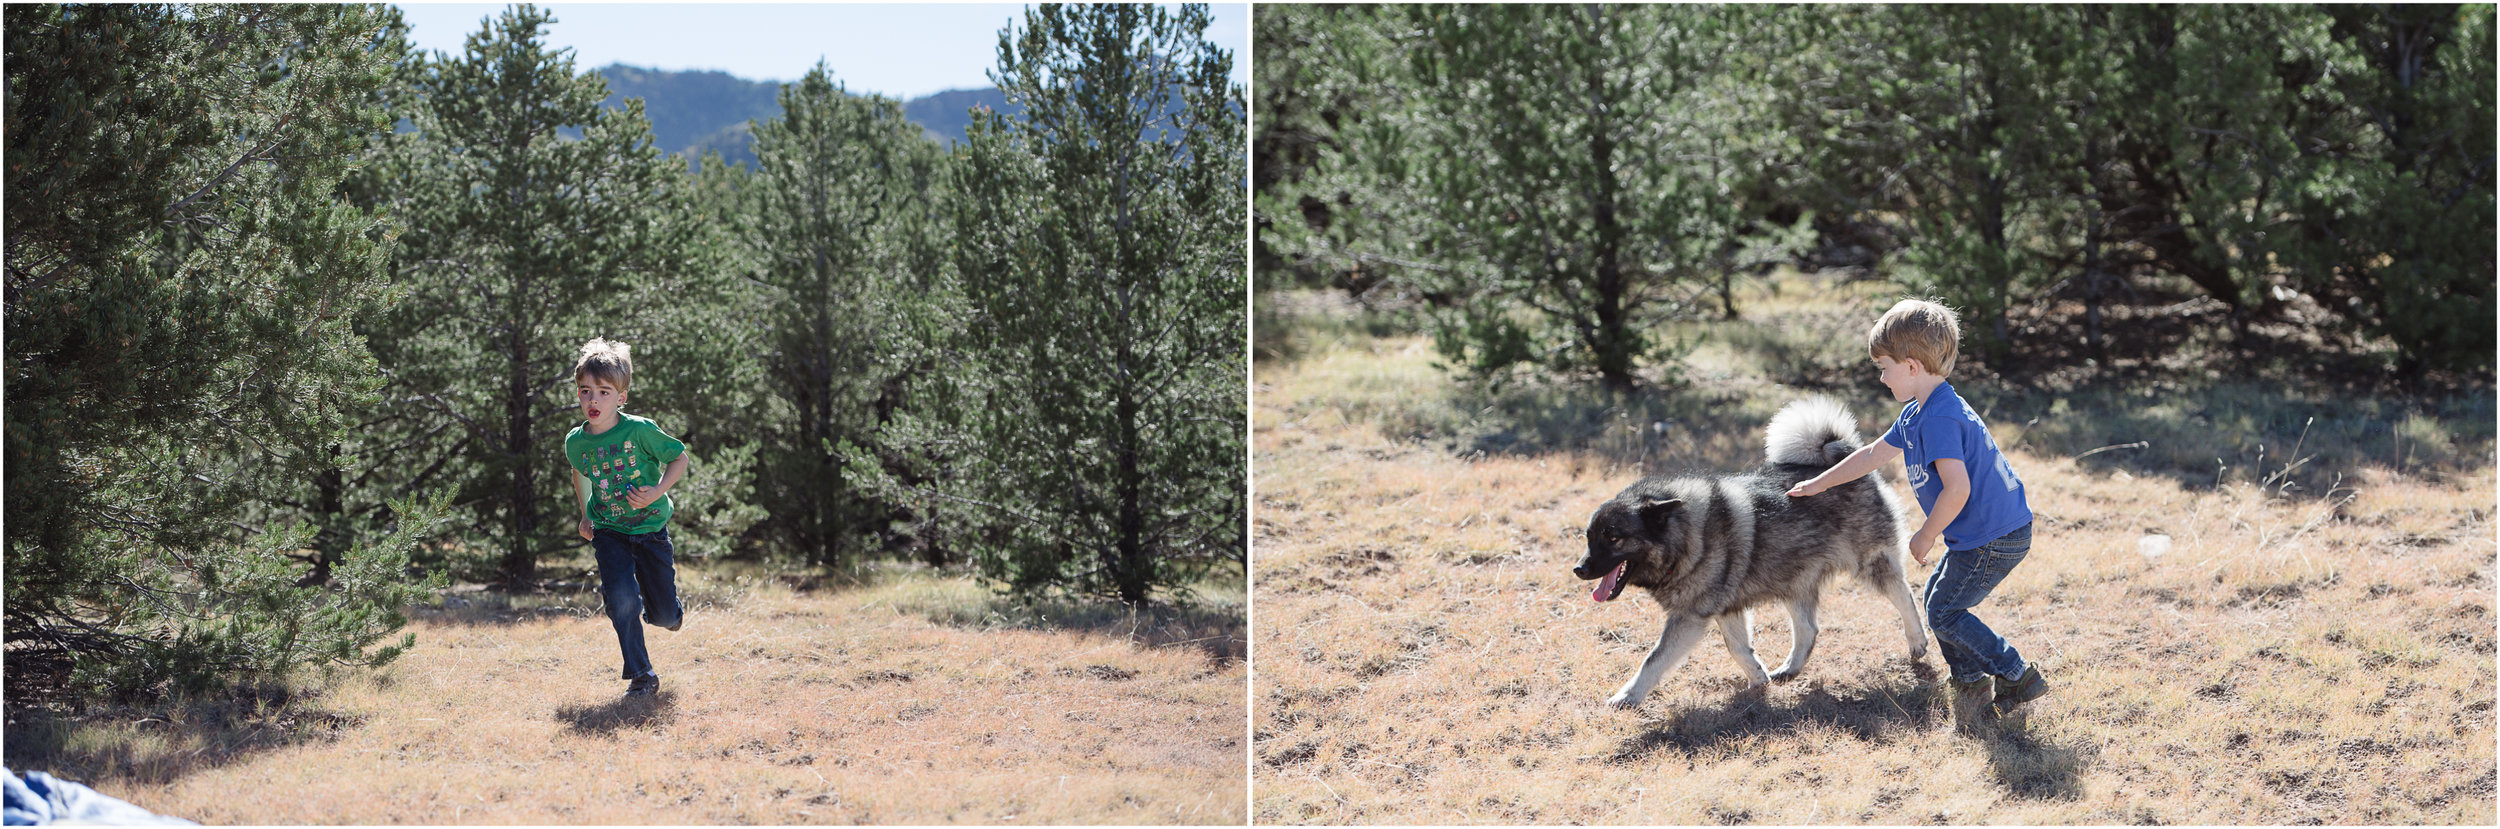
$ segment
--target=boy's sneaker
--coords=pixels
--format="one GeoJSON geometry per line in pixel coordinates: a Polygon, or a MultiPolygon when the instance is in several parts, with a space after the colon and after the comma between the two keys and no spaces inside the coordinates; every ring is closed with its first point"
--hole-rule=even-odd
{"type": "Polygon", "coordinates": [[[1994,678],[1994,707],[2001,713],[2010,712],[2019,706],[2046,694],[2049,687],[2035,665],[2028,665],[2020,678],[2013,680],[1994,678]]]}
{"type": "Polygon", "coordinates": [[[1991,698],[1994,693],[1990,677],[1984,676],[1977,680],[1966,682],[1956,679],[1949,679],[1948,684],[1953,691],[1952,709],[1957,728],[1965,734],[1975,734],[1992,716],[1991,698]]]}
{"type": "Polygon", "coordinates": [[[655,674],[646,674],[631,681],[626,692],[627,696],[641,696],[655,694],[659,687],[659,677],[655,674]]]}

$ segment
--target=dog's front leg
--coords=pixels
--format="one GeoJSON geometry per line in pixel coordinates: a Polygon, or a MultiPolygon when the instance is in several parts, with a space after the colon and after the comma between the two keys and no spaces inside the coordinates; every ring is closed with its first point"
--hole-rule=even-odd
{"type": "Polygon", "coordinates": [[[1668,620],[1657,643],[1643,661],[1636,675],[1608,700],[1608,704],[1620,708],[1634,707],[1653,690],[1665,674],[1680,666],[1706,632],[1710,621],[1706,618],[1677,614],[1668,620]]]}

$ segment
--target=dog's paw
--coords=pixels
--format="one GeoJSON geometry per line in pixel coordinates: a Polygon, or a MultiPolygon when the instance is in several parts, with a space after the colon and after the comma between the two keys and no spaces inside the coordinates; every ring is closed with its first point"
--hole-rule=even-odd
{"type": "Polygon", "coordinates": [[[1640,702],[1640,698],[1634,695],[1628,690],[1620,691],[1609,698],[1606,702],[1608,706],[1618,709],[1629,709],[1637,707],[1640,702]]]}
{"type": "Polygon", "coordinates": [[[1802,668],[1783,668],[1768,674],[1768,680],[1772,682],[1786,682],[1795,678],[1801,674],[1802,668]]]}

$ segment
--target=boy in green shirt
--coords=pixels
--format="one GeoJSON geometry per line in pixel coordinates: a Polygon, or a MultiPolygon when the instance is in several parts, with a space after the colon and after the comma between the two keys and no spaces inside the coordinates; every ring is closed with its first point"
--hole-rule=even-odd
{"type": "Polygon", "coordinates": [[[683,608],[676,594],[672,547],[665,527],[674,510],[667,493],[684,477],[688,466],[683,444],[660,430],[651,420],[621,413],[632,371],[629,345],[595,338],[583,347],[574,370],[584,423],[567,434],[564,444],[581,510],[578,533],[593,544],[606,611],[617,634],[624,660],[623,678],[630,680],[627,695],[656,694],[660,679],[651,664],[639,621],[674,631],[681,628],[683,608]]]}

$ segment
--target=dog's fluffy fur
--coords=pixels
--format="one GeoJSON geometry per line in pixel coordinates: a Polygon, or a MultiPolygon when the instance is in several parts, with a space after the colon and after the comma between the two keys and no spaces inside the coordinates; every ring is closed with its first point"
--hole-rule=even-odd
{"type": "Polygon", "coordinates": [[[1789,498],[1789,488],[1828,469],[1861,447],[1852,417],[1837,402],[1821,397],[1790,403],[1773,418],[1766,432],[1767,465],[1741,474],[1642,479],[1598,507],[1589,522],[1587,556],[1572,572],[1582,580],[1600,580],[1593,598],[1609,602],[1630,586],[1645,589],[1667,613],[1664,631],[1635,674],[1608,702],[1621,708],[1639,704],[1666,674],[1680,665],[1715,620],[1740,669],[1758,684],[1799,674],[1816,641],[1815,614],[1821,585],[1829,579],[1852,574],[1891,600],[1900,614],[1911,659],[1924,656],[1927,633],[1905,578],[1906,527],[1897,498],[1875,473],[1807,498],[1789,498]],[[1752,649],[1750,607],[1775,601],[1785,603],[1794,624],[1793,648],[1784,666],[1767,674],[1752,649]]]}

